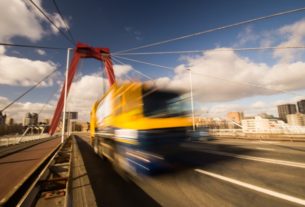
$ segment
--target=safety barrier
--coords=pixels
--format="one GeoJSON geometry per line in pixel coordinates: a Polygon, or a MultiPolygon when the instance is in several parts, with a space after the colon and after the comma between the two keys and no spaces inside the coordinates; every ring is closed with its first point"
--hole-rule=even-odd
{"type": "Polygon", "coordinates": [[[31,141],[36,140],[42,139],[50,137],[50,135],[48,134],[40,134],[36,135],[20,136],[4,137],[0,137],[0,147],[3,146],[8,146],[17,144],[31,141]]]}

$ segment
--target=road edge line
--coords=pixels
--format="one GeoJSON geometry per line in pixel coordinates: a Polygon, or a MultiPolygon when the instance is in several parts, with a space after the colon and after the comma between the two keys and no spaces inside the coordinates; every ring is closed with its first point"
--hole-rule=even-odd
{"type": "Polygon", "coordinates": [[[305,200],[292,196],[281,193],[271,190],[257,186],[247,183],[240,181],[227,177],[214,173],[210,172],[200,169],[193,169],[197,172],[207,175],[211,177],[217,178],[224,181],[235,184],[242,187],[256,191],[262,193],[284,200],[294,203],[296,203],[305,206],[305,200]]]}

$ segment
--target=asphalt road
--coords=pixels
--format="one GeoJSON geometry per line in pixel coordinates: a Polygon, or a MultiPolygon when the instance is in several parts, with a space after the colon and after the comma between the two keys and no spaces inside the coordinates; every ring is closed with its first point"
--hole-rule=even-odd
{"type": "Polygon", "coordinates": [[[95,154],[92,149],[86,141],[88,139],[80,139],[79,137],[75,137],[84,162],[87,172],[95,197],[96,204],[99,206],[108,207],[117,206],[128,207],[141,206],[150,207],[161,206],[153,199],[140,188],[132,182],[130,180],[126,180],[119,176],[112,167],[112,165],[108,162],[103,160],[95,154]]]}
{"type": "Polygon", "coordinates": [[[148,206],[144,201],[155,202],[162,206],[257,206],[261,207],[266,206],[305,206],[305,143],[273,142],[245,141],[227,140],[215,140],[217,141],[197,142],[193,142],[182,144],[183,152],[179,158],[174,164],[175,166],[174,170],[153,176],[141,176],[132,179],[135,184],[125,181],[121,178],[112,170],[111,165],[98,160],[92,161],[91,154],[93,153],[87,145],[80,148],[86,148],[83,154],[85,159],[90,160],[94,166],[92,178],[93,183],[98,182],[103,183],[103,190],[93,186],[94,193],[100,200],[111,199],[107,196],[119,200],[115,203],[108,202],[106,206],[124,206],[126,194],[129,198],[130,206],[148,206]],[[134,193],[139,194],[138,198],[144,196],[148,200],[132,200],[130,196],[131,189],[137,189],[134,193]],[[114,195],[105,193],[114,189],[118,190],[114,195]]]}

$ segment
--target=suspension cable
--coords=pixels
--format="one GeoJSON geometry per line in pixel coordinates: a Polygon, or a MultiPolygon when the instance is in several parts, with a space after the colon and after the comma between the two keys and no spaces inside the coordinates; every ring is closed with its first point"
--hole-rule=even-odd
{"type": "MultiPolygon", "coordinates": [[[[137,70],[133,68],[131,69],[133,70],[137,73],[150,80],[152,80],[154,79],[149,76],[145,74],[140,71],[137,70]]],[[[128,65],[126,64],[120,60],[119,61],[116,57],[112,57],[112,59],[119,63],[123,65],[128,65]]]]}
{"type": "Polygon", "coordinates": [[[285,15],[293,13],[300,12],[305,10],[305,6],[301,8],[295,9],[279,12],[269,15],[255,18],[227,25],[214,28],[203,31],[198,32],[191,34],[186,35],[170,39],[140,46],[124,50],[119,51],[112,54],[118,54],[130,51],[146,48],[164,44],[192,37],[207,34],[213,32],[231,28],[255,22],[262,20],[270,19],[271,18],[285,15]]]}
{"type": "MultiPolygon", "coordinates": [[[[124,65],[126,64],[122,64],[122,62],[117,59],[113,57],[112,58],[113,63],[114,63],[118,65],[124,65]]],[[[125,75],[123,76],[127,76],[126,77],[128,80],[128,81],[132,82],[132,78],[128,75],[126,74],[128,73],[122,75],[125,75]]]]}
{"type": "Polygon", "coordinates": [[[59,87],[56,87],[56,90],[52,91],[50,95],[42,107],[38,113],[38,116],[43,112],[45,108],[49,103],[53,97],[54,97],[59,87]]]}
{"type": "Polygon", "coordinates": [[[161,65],[148,62],[138,60],[124,57],[122,57],[118,55],[112,55],[115,57],[123,59],[130,61],[139,63],[148,65],[161,68],[167,69],[173,72],[174,68],[172,67],[165,66],[161,65]]]}
{"type": "Polygon", "coordinates": [[[121,56],[138,55],[155,55],[174,54],[186,54],[197,53],[201,53],[213,50],[214,51],[220,52],[235,51],[252,51],[271,50],[276,50],[295,49],[305,49],[305,46],[283,46],[279,47],[258,47],[240,48],[218,48],[201,50],[197,50],[181,51],[167,51],[149,52],[144,52],[128,53],[124,53],[116,54],[121,56]]]}
{"type": "Polygon", "coordinates": [[[54,70],[38,82],[34,85],[19,96],[6,106],[0,111],[2,112],[11,106],[16,102],[27,94],[38,86],[44,81],[47,79],[58,70],[56,69],[54,70]]]}
{"type": "Polygon", "coordinates": [[[4,43],[1,42],[0,45],[5,46],[21,47],[26,48],[30,48],[43,49],[58,50],[67,50],[67,48],[57,47],[44,46],[36,45],[30,45],[20,44],[4,43]]]}
{"type": "Polygon", "coordinates": [[[51,20],[50,17],[49,18],[47,14],[45,14],[45,12],[34,2],[32,1],[34,0],[29,0],[30,3],[38,10],[39,10],[39,11],[48,21],[50,23],[64,36],[67,41],[68,41],[73,45],[75,45],[75,42],[62,31],[54,22],[54,21],[51,20]]]}
{"type": "Polygon", "coordinates": [[[74,43],[76,42],[74,37],[73,36],[71,31],[64,18],[63,17],[63,16],[56,2],[56,0],[53,0],[53,3],[57,11],[57,12],[60,16],[63,22],[64,22],[65,28],[69,35],[71,39],[74,43]]]}

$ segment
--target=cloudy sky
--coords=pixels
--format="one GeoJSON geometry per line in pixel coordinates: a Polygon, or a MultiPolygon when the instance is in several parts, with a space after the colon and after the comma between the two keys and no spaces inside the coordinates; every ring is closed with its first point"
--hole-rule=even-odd
{"type": "MultiPolygon", "coordinates": [[[[117,56],[120,51],[191,34],[234,23],[283,11],[305,7],[305,2],[298,0],[234,0],[230,1],[222,0],[161,0],[147,1],[133,0],[129,1],[119,0],[92,0],[56,1],[64,17],[64,22],[60,17],[52,0],[33,0],[59,28],[65,31],[65,24],[69,27],[74,39],[98,47],[108,47],[113,52],[115,73],[119,80],[133,79],[145,81],[152,78],[159,86],[189,90],[189,74],[187,68],[192,71],[194,95],[197,112],[205,116],[223,116],[229,111],[243,111],[248,115],[266,112],[277,115],[276,105],[282,103],[293,103],[305,97],[305,49],[292,49],[248,51],[233,51],[232,48],[275,47],[305,46],[305,11],[289,14],[239,26],[132,51],[128,51],[117,56]],[[190,53],[160,54],[157,52],[182,51],[194,51],[195,49],[202,52],[190,53]],[[146,54],[155,51],[159,54],[146,54]],[[140,62],[153,63],[148,65],[140,62]],[[165,66],[158,67],[151,64],[165,66]]],[[[54,70],[59,70],[33,91],[4,112],[20,122],[26,112],[39,112],[41,118],[50,118],[56,104],[60,88],[63,82],[66,58],[66,49],[54,50],[13,47],[0,47],[0,108],[4,107],[30,87],[54,70]]],[[[39,45],[66,48],[74,46],[33,7],[29,0],[0,0],[0,43],[39,45]]],[[[104,78],[103,65],[95,60],[82,60],[72,86],[67,109],[78,111],[81,119],[88,120],[90,109],[95,99],[101,96],[108,83],[104,78]]]]}

